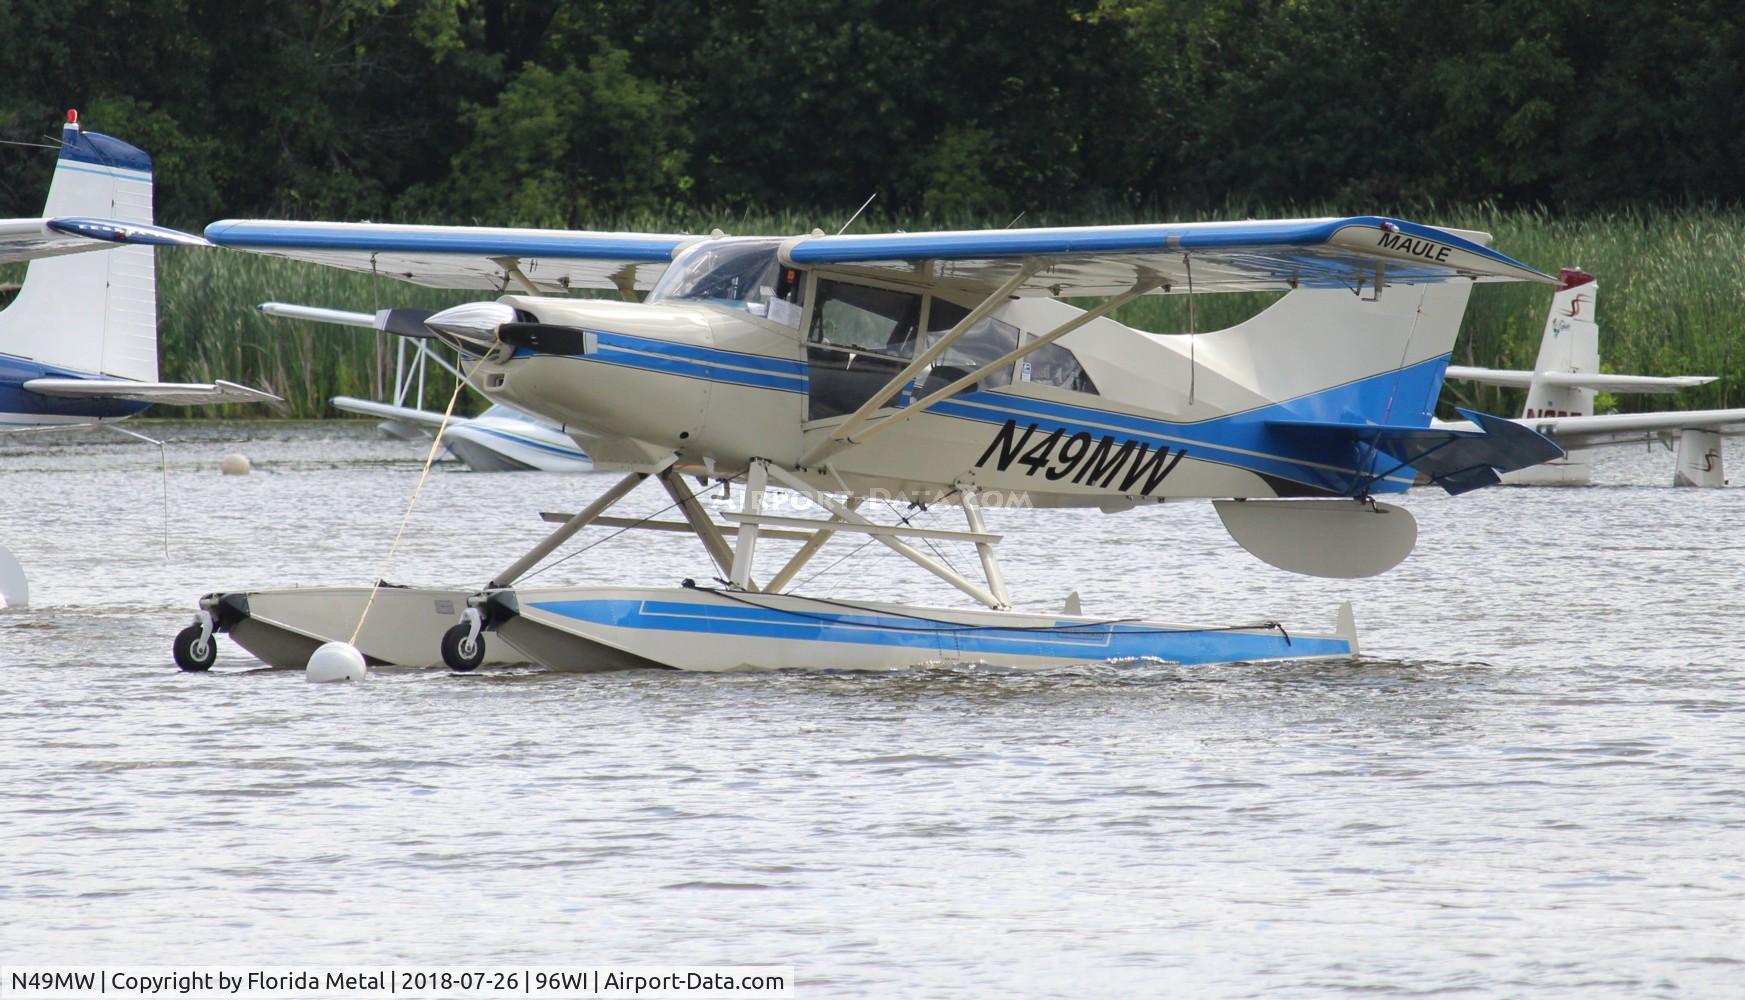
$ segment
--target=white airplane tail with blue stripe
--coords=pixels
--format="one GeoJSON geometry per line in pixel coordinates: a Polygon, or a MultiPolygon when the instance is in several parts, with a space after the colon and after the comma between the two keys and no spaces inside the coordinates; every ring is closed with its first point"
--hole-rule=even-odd
{"type": "MultiPolygon", "coordinates": [[[[75,253],[32,260],[17,298],[0,313],[0,353],[31,361],[48,368],[154,383],[158,376],[154,249],[150,246],[120,246],[100,253],[75,253]]],[[[151,157],[138,148],[108,136],[84,132],[71,112],[62,134],[62,144],[43,217],[89,217],[148,225],[153,222],[151,157]]]]}

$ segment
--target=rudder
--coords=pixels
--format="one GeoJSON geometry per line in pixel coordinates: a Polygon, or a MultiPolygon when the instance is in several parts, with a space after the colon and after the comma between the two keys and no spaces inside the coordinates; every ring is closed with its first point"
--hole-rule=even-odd
{"type": "MultiPolygon", "coordinates": [[[[0,352],[59,369],[151,382],[158,378],[154,251],[150,246],[126,246],[104,251],[43,258],[31,261],[16,299],[0,313],[0,352]]],[[[70,111],[44,211],[44,217],[86,216],[152,224],[152,160],[144,151],[109,136],[83,131],[70,111]]]]}
{"type": "MultiPolygon", "coordinates": [[[[1599,372],[1598,328],[1595,319],[1597,280],[1576,267],[1561,271],[1534,368],[1536,374],[1551,371],[1593,375],[1599,372]]],[[[1587,416],[1594,413],[1595,390],[1588,388],[1549,385],[1536,378],[1529,389],[1523,416],[1527,419],[1546,417],[1587,416]]]]}

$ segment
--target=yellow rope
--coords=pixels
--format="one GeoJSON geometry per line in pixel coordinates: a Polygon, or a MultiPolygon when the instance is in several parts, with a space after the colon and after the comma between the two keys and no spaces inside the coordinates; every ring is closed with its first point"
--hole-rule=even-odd
{"type": "Polygon", "coordinates": [[[377,574],[362,613],[349,641],[354,646],[370,610],[377,592],[392,566],[395,554],[442,443],[442,438],[465,381],[457,377],[454,389],[424,464],[420,477],[404,514],[398,530],[388,552],[381,571],[377,574]]]}

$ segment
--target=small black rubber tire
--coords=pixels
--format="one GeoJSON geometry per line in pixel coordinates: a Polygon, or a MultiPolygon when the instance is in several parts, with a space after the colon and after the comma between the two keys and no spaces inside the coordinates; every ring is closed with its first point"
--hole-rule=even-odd
{"type": "Polygon", "coordinates": [[[462,623],[452,627],[443,634],[441,641],[441,652],[444,663],[452,669],[461,672],[472,671],[482,663],[485,655],[485,642],[483,634],[473,641],[467,641],[470,630],[468,624],[462,623]]]}
{"type": "Polygon", "coordinates": [[[181,670],[189,672],[204,672],[212,667],[216,658],[216,635],[202,642],[202,628],[197,625],[190,625],[176,634],[172,646],[175,662],[181,670]]]}

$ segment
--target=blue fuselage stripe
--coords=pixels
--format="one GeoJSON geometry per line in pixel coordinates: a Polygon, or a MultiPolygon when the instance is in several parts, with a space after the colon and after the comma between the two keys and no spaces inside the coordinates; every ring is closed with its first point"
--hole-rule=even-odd
{"type": "MultiPolygon", "coordinates": [[[[803,376],[743,371],[705,362],[688,360],[668,355],[645,354],[619,350],[602,349],[586,355],[570,356],[573,360],[598,362],[730,384],[798,393],[807,392],[807,379],[803,376]]],[[[517,348],[514,356],[518,358],[540,356],[537,352],[517,348]]]]}
{"type": "Polygon", "coordinates": [[[806,362],[670,342],[615,333],[598,332],[596,336],[599,344],[634,351],[668,355],[673,357],[741,368],[805,377],[808,371],[806,362]]]}
{"type": "Polygon", "coordinates": [[[972,628],[880,614],[792,613],[775,608],[712,605],[685,602],[599,599],[533,602],[529,606],[563,617],[610,627],[785,640],[915,648],[926,659],[989,655],[1026,656],[1086,663],[1111,660],[1152,659],[1191,664],[1346,654],[1350,651],[1347,641],[1266,633],[1121,624],[1078,626],[1061,621],[1067,629],[972,628]]]}

